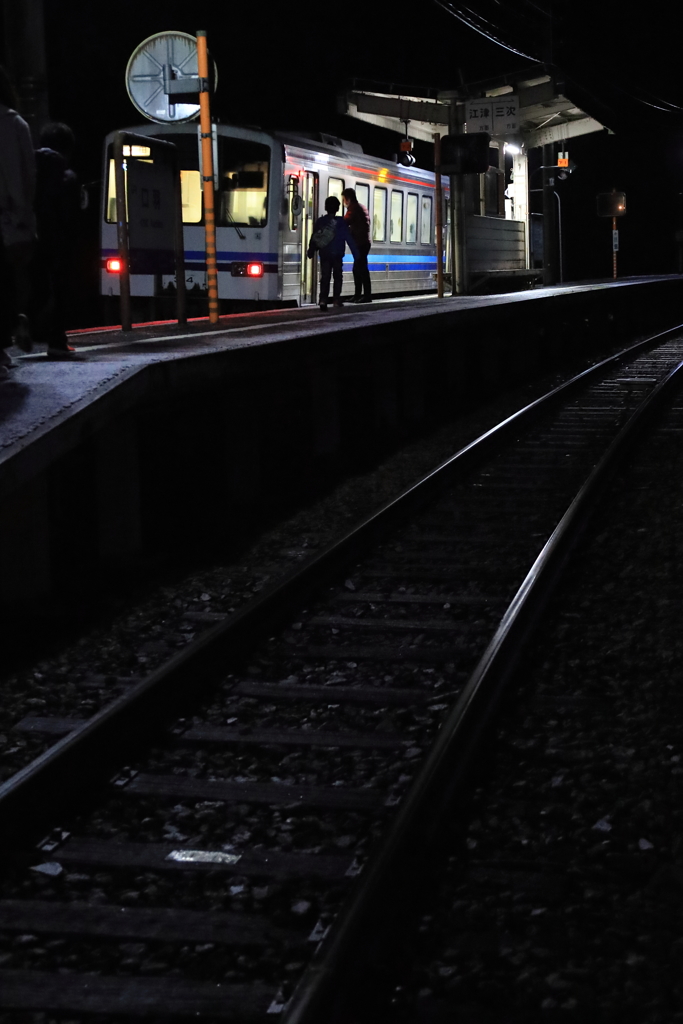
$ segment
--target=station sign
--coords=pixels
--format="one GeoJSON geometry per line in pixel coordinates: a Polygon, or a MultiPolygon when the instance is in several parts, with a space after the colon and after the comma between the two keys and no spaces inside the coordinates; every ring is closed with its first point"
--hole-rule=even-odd
{"type": "Polygon", "coordinates": [[[519,99],[517,95],[511,94],[496,98],[493,104],[493,135],[503,135],[519,132],[519,99]]]}
{"type": "Polygon", "coordinates": [[[468,100],[466,111],[467,134],[473,134],[486,133],[490,135],[507,135],[519,132],[519,97],[511,94],[500,97],[487,97],[468,100]]]}
{"type": "Polygon", "coordinates": [[[467,134],[471,134],[486,133],[490,135],[493,133],[493,108],[491,98],[468,100],[467,107],[467,114],[466,118],[467,134]]]}

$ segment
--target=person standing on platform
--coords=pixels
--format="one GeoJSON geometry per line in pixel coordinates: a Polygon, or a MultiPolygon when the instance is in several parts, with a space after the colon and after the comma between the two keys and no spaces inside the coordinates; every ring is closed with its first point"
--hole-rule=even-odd
{"type": "Polygon", "coordinates": [[[330,280],[333,274],[333,306],[342,306],[341,294],[342,286],[343,258],[347,243],[356,261],[357,249],[344,218],[337,215],[341,203],[335,196],[330,196],[325,201],[326,214],[318,219],[315,225],[307,253],[309,260],[315,257],[315,251],[319,251],[321,272],[319,305],[321,310],[326,310],[328,304],[330,280]]]}
{"type": "Polygon", "coordinates": [[[33,208],[35,185],[35,166],[33,148],[28,125],[15,109],[16,101],[10,81],[4,69],[0,66],[0,380],[8,378],[12,360],[7,350],[14,340],[24,351],[30,351],[31,344],[26,313],[29,290],[28,268],[35,240],[35,219],[33,208]]]}
{"type": "Polygon", "coordinates": [[[66,321],[65,305],[74,264],[73,240],[80,208],[80,190],[76,176],[70,165],[75,143],[73,132],[66,124],[50,123],[43,127],[40,136],[40,147],[36,152],[36,209],[38,240],[34,265],[35,305],[37,312],[36,336],[47,343],[49,358],[70,358],[75,351],[68,343],[65,331],[66,321]]]}
{"type": "Polygon", "coordinates": [[[345,188],[342,193],[346,209],[345,218],[359,254],[354,257],[353,273],[355,288],[355,293],[352,302],[363,303],[372,301],[370,278],[368,264],[368,255],[371,247],[370,236],[370,224],[368,212],[357,200],[356,193],[353,188],[345,188]]]}

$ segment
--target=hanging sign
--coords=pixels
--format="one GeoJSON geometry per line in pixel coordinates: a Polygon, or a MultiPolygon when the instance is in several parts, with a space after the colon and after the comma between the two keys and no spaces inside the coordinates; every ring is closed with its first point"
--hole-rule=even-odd
{"type": "Polygon", "coordinates": [[[519,100],[517,95],[507,94],[503,96],[494,98],[491,102],[492,103],[493,127],[493,134],[502,135],[519,132],[519,100]]]}
{"type": "Polygon", "coordinates": [[[468,100],[467,107],[467,115],[466,122],[468,134],[472,134],[485,132],[490,135],[493,131],[493,110],[490,98],[468,100]]]}

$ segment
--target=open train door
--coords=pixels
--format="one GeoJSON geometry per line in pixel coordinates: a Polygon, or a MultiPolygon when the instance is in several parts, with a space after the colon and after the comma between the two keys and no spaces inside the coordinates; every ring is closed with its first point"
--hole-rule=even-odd
{"type": "Polygon", "coordinates": [[[302,179],[302,192],[303,208],[301,218],[301,280],[300,305],[316,303],[318,260],[317,256],[309,260],[306,255],[317,218],[319,205],[318,200],[318,173],[310,171],[304,171],[302,179]]]}

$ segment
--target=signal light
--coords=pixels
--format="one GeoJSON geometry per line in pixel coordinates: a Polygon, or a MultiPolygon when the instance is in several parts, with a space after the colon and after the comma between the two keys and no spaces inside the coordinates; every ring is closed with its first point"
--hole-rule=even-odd
{"type": "Polygon", "coordinates": [[[254,277],[259,277],[263,276],[263,263],[254,262],[247,265],[247,276],[254,277]]]}
{"type": "Polygon", "coordinates": [[[625,215],[626,211],[626,193],[614,191],[610,193],[602,193],[597,196],[597,215],[603,217],[617,217],[625,215]]]}
{"type": "Polygon", "coordinates": [[[106,269],[108,273],[118,274],[122,272],[123,266],[123,262],[120,258],[116,257],[114,258],[110,258],[106,260],[106,269]]]}

